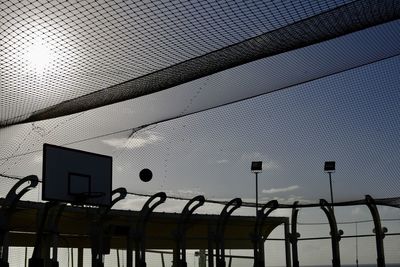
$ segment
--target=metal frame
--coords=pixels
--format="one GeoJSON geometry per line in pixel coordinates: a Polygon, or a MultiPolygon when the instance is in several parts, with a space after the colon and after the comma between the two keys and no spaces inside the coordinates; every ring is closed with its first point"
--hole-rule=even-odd
{"type": "Polygon", "coordinates": [[[320,205],[322,210],[323,210],[326,215],[329,222],[331,232],[330,233],[331,237],[332,249],[332,266],[335,267],[339,267],[341,266],[340,259],[340,251],[339,242],[343,233],[342,229],[338,231],[336,220],[333,208],[334,207],[330,204],[324,199],[320,199],[320,205]]]}
{"type": "Polygon", "coordinates": [[[258,212],[256,218],[256,222],[253,235],[252,237],[253,241],[254,253],[254,267],[265,267],[265,257],[264,244],[266,239],[263,235],[262,231],[265,221],[271,212],[275,210],[279,207],[278,201],[274,200],[267,202],[258,212]]]}
{"type": "Polygon", "coordinates": [[[185,206],[181,214],[176,230],[173,234],[175,238],[176,244],[173,254],[173,267],[187,267],[186,256],[186,237],[187,223],[189,222],[190,218],[194,211],[205,203],[205,199],[203,195],[199,195],[191,199],[185,206]],[[193,203],[197,203],[194,206],[193,203]]]}
{"type": "Polygon", "coordinates": [[[127,193],[126,188],[118,188],[112,191],[112,196],[118,194],[118,196],[113,199],[110,206],[104,207],[100,207],[97,209],[97,213],[94,220],[92,221],[90,229],[91,250],[92,254],[92,267],[104,267],[103,259],[105,254],[109,254],[110,248],[110,242],[112,230],[112,225],[108,225],[107,218],[108,213],[115,204],[126,197],[127,193]]]}
{"type": "Polygon", "coordinates": [[[157,206],[165,202],[167,197],[164,192],[160,192],[155,194],[146,201],[139,214],[139,218],[136,224],[136,228],[130,227],[128,235],[127,246],[127,267],[133,267],[133,255],[132,257],[133,249],[133,243],[135,243],[135,267],[146,267],[145,249],[146,251],[145,240],[145,235],[146,225],[151,214],[157,206]],[[158,200],[153,203],[153,201],[158,198],[158,200]]]}
{"type": "Polygon", "coordinates": [[[297,208],[298,202],[299,201],[295,201],[293,204],[291,219],[291,232],[289,236],[289,239],[292,246],[292,257],[293,267],[299,267],[298,252],[298,247],[297,245],[299,236],[301,235],[297,232],[297,221],[299,209],[297,208]]]}
{"type": "Polygon", "coordinates": [[[8,242],[9,232],[9,226],[10,220],[12,216],[15,211],[17,204],[21,197],[29,191],[37,186],[39,181],[37,176],[33,175],[25,177],[19,181],[11,188],[6,197],[0,209],[0,267],[9,267],[8,258],[9,246],[8,242]],[[17,191],[21,186],[29,181],[29,184],[27,185],[17,193],[17,191]]]}
{"type": "Polygon", "coordinates": [[[38,214],[38,228],[36,238],[35,245],[32,256],[29,260],[29,267],[45,267],[43,266],[57,267],[59,266],[58,259],[58,225],[63,211],[66,205],[58,202],[46,202],[45,205],[38,214]],[[52,255],[49,254],[52,247],[52,255]]]}
{"type": "Polygon", "coordinates": [[[376,243],[377,257],[377,266],[380,267],[385,267],[385,262],[384,245],[383,240],[385,236],[386,228],[382,228],[381,223],[379,212],[376,205],[375,201],[370,195],[366,195],[365,197],[366,201],[366,205],[367,205],[370,211],[373,218],[374,223],[374,227],[375,227],[373,231],[375,234],[376,243]]]}
{"type": "Polygon", "coordinates": [[[240,208],[242,204],[242,200],[239,198],[234,198],[226,204],[220,214],[219,219],[217,225],[215,236],[216,252],[216,266],[219,267],[224,267],[226,266],[225,257],[224,234],[226,225],[230,216],[236,209],[240,208]]]}
{"type": "MultiPolygon", "coordinates": [[[[118,225],[123,232],[114,231],[113,226],[109,220],[108,214],[114,204],[125,197],[127,193],[124,188],[119,188],[113,191],[113,196],[119,194],[112,202],[112,206],[93,209],[88,213],[92,219],[89,233],[92,246],[92,266],[104,266],[102,257],[110,251],[110,239],[114,235],[128,234],[128,246],[131,256],[135,244],[136,258],[136,266],[146,267],[145,256],[145,232],[148,220],[155,208],[165,202],[167,196],[164,192],[160,192],[150,197],[137,216],[127,216],[126,218],[136,217],[135,227],[118,225]]],[[[57,258],[58,240],[58,224],[61,219],[65,205],[58,202],[49,202],[41,205],[36,204],[32,207],[41,208],[37,215],[38,228],[31,227],[30,232],[37,231],[34,252],[29,262],[29,267],[44,266],[58,266],[57,258]]],[[[14,213],[19,201],[22,196],[38,184],[38,178],[34,176],[27,176],[15,184],[2,202],[0,210],[0,267],[8,267],[8,248],[9,242],[13,242],[13,236],[9,239],[10,219],[14,213]],[[23,183],[30,183],[22,188],[23,183]]],[[[232,213],[242,205],[241,199],[235,198],[225,205],[219,216],[207,222],[209,231],[208,242],[208,250],[209,266],[213,267],[213,249],[214,243],[216,248],[216,267],[225,267],[225,229],[232,213]]],[[[203,196],[197,196],[189,201],[185,206],[177,222],[177,227],[173,234],[173,238],[175,242],[174,257],[174,267],[186,267],[186,233],[189,226],[189,222],[195,210],[204,204],[205,200],[203,196]]],[[[253,232],[251,236],[254,252],[254,267],[265,267],[264,244],[266,240],[263,234],[264,225],[272,211],[280,207],[277,201],[270,201],[264,205],[257,215],[253,232]]],[[[297,219],[300,206],[297,201],[290,205],[280,205],[284,208],[292,207],[291,230],[289,234],[289,219],[285,220],[285,243],[287,266],[290,266],[290,252],[288,248],[291,244],[293,253],[292,260],[294,267],[299,267],[297,245],[299,240],[309,240],[301,237],[297,230],[297,219]]],[[[383,241],[387,229],[381,226],[381,221],[376,202],[371,196],[367,195],[364,201],[358,201],[358,205],[367,205],[373,218],[374,224],[374,235],[376,239],[377,261],[379,267],[385,267],[385,261],[383,241]]],[[[332,266],[340,267],[340,256],[339,243],[344,232],[338,229],[336,219],[332,205],[322,198],[319,204],[328,219],[330,227],[330,237],[332,244],[332,266]]],[[[82,247],[78,245],[78,261],[82,266],[83,252],[82,247]]],[[[132,256],[129,264],[128,258],[128,267],[133,266],[132,256]]]]}

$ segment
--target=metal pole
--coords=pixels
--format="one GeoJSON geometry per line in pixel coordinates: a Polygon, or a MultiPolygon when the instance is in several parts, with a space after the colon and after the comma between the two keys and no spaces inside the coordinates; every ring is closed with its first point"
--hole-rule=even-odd
{"type": "Polygon", "coordinates": [[[289,219],[287,219],[284,223],[284,227],[285,245],[285,249],[286,263],[286,267],[291,267],[291,261],[290,244],[290,238],[289,223],[289,219]]]}
{"type": "Polygon", "coordinates": [[[199,265],[197,266],[202,267],[206,267],[206,253],[205,249],[200,249],[199,252],[199,265]]]}
{"type": "Polygon", "coordinates": [[[299,267],[298,252],[298,239],[300,236],[300,235],[297,231],[297,219],[299,210],[297,208],[298,201],[295,201],[293,205],[291,219],[291,236],[290,240],[292,245],[292,251],[293,267],[299,267]]]}
{"type": "Polygon", "coordinates": [[[81,247],[79,247],[78,250],[78,262],[77,266],[79,267],[83,267],[83,263],[84,249],[81,247]]]}
{"type": "Polygon", "coordinates": [[[358,252],[358,225],[356,221],[355,225],[356,237],[356,267],[359,267],[358,252]]]}
{"type": "Polygon", "coordinates": [[[24,266],[27,267],[27,259],[28,255],[27,257],[28,253],[28,249],[29,248],[25,247],[25,255],[24,266]]]}
{"type": "Polygon", "coordinates": [[[326,215],[329,222],[330,228],[331,237],[332,249],[332,267],[339,267],[341,266],[340,261],[340,251],[339,242],[343,233],[342,231],[338,231],[337,226],[335,215],[333,209],[333,208],[326,200],[322,199],[320,201],[321,210],[322,209],[326,215]]]}
{"type": "Polygon", "coordinates": [[[386,267],[385,262],[384,245],[383,238],[384,240],[386,229],[384,230],[381,225],[381,221],[378,209],[377,208],[375,201],[371,196],[367,195],[366,198],[366,203],[370,211],[374,221],[374,230],[376,242],[377,258],[377,266],[380,267],[386,267]]]}
{"type": "Polygon", "coordinates": [[[70,250],[71,256],[71,266],[74,267],[74,256],[73,252],[74,248],[71,248],[71,252],[70,250]]]}
{"type": "Polygon", "coordinates": [[[258,213],[258,172],[255,172],[256,178],[256,217],[258,213]]]}
{"type": "Polygon", "coordinates": [[[330,186],[330,192],[331,198],[332,210],[333,208],[334,201],[333,198],[333,194],[332,185],[331,172],[328,172],[329,176],[330,186]]]}
{"type": "Polygon", "coordinates": [[[165,267],[165,264],[164,253],[161,253],[161,255],[162,267],[165,267]]]}
{"type": "Polygon", "coordinates": [[[213,249],[214,233],[210,226],[208,228],[208,262],[208,267],[214,267],[214,254],[213,249]]]}

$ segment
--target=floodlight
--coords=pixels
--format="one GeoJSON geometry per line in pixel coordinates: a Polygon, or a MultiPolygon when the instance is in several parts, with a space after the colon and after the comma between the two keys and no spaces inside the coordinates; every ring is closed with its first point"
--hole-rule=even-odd
{"type": "Polygon", "coordinates": [[[251,171],[254,173],[261,173],[262,171],[262,161],[253,161],[251,164],[251,171]]]}
{"type": "Polygon", "coordinates": [[[324,165],[324,171],[327,172],[335,172],[335,161],[326,161],[324,165]]]}

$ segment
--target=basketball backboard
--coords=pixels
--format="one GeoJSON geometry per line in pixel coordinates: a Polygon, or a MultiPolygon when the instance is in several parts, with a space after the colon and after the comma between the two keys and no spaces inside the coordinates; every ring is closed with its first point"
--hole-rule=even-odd
{"type": "Polygon", "coordinates": [[[47,144],[43,145],[43,183],[42,200],[56,201],[79,204],[83,204],[99,206],[107,206],[111,205],[112,176],[112,157],[94,153],[47,144]]]}

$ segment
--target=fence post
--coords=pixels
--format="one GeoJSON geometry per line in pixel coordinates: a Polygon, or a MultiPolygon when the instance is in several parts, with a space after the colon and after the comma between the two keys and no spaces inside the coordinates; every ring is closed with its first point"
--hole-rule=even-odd
{"type": "Polygon", "coordinates": [[[385,260],[384,247],[383,240],[385,236],[385,232],[388,230],[384,227],[382,229],[380,217],[375,201],[370,195],[366,195],[366,204],[368,207],[370,211],[373,218],[374,224],[374,231],[376,240],[377,260],[377,266],[380,267],[385,267],[385,260]]]}
{"type": "Polygon", "coordinates": [[[279,207],[279,205],[277,201],[276,200],[272,200],[265,204],[257,213],[256,222],[252,239],[253,239],[254,259],[254,267],[265,267],[265,264],[264,245],[266,237],[263,236],[262,230],[266,219],[272,211],[273,211],[279,207]]]}
{"type": "Polygon", "coordinates": [[[229,218],[232,213],[242,205],[242,200],[239,198],[235,198],[228,202],[223,209],[220,215],[218,220],[216,234],[215,233],[216,253],[216,266],[219,267],[225,267],[226,265],[225,258],[224,235],[226,225],[229,218]]]}
{"type": "Polygon", "coordinates": [[[185,206],[181,214],[176,230],[173,234],[176,242],[176,246],[173,252],[173,267],[187,267],[186,256],[186,232],[187,224],[190,218],[194,211],[205,203],[205,197],[200,195],[195,197],[188,202],[185,206]],[[197,203],[192,206],[196,201],[197,203]]]}
{"type": "Polygon", "coordinates": [[[321,199],[320,202],[321,209],[323,210],[327,217],[329,222],[332,247],[332,266],[335,267],[339,267],[341,266],[340,259],[340,253],[339,242],[343,233],[342,229],[338,231],[337,225],[334,212],[333,210],[333,206],[323,199],[321,199]]]}

